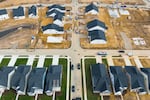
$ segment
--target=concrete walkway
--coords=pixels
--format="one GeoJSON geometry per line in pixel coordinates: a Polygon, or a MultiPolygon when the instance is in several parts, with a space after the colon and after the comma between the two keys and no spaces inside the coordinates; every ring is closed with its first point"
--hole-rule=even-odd
{"type": "Polygon", "coordinates": [[[100,56],[96,56],[96,63],[102,63],[102,57],[100,56]]]}
{"type": "Polygon", "coordinates": [[[130,61],[128,56],[124,55],[123,57],[125,62],[125,65],[128,66],[132,66],[131,62],[130,61]]]}
{"type": "Polygon", "coordinates": [[[44,67],[45,55],[40,55],[39,58],[39,60],[37,64],[37,68],[44,67]]]}
{"type": "Polygon", "coordinates": [[[137,67],[139,68],[143,68],[143,66],[140,61],[138,57],[139,56],[134,56],[134,60],[137,67]]]}
{"type": "Polygon", "coordinates": [[[0,64],[2,62],[4,55],[0,55],[0,64]]]}
{"type": "Polygon", "coordinates": [[[72,58],[68,57],[67,58],[67,80],[66,93],[66,100],[69,100],[69,88],[70,90],[69,86],[70,84],[69,85],[70,81],[70,65],[71,67],[70,63],[70,59],[72,58]]]}
{"type": "Polygon", "coordinates": [[[108,67],[109,66],[114,66],[114,62],[113,61],[112,56],[107,56],[108,67]]]}
{"type": "Polygon", "coordinates": [[[32,66],[34,61],[35,55],[29,55],[28,60],[26,65],[31,65],[32,66]]]}
{"type": "Polygon", "coordinates": [[[58,65],[59,61],[59,55],[55,55],[53,56],[52,65],[58,65]]]}
{"type": "Polygon", "coordinates": [[[9,62],[8,66],[14,66],[18,57],[18,55],[12,55],[11,60],[9,62]]]}

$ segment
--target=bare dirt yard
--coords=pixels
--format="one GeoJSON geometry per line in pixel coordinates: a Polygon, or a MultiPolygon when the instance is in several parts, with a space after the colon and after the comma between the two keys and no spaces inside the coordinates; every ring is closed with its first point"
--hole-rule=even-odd
{"type": "Polygon", "coordinates": [[[117,66],[125,66],[125,64],[124,59],[119,58],[121,59],[117,59],[113,58],[114,65],[117,66]]]}
{"type": "MultiPolygon", "coordinates": [[[[118,0],[118,2],[126,4],[144,4],[143,0],[118,0]]],[[[117,0],[79,0],[79,2],[83,3],[96,2],[108,3],[112,3],[116,1],[117,0]]]]}
{"type": "Polygon", "coordinates": [[[145,68],[150,68],[150,59],[140,59],[140,60],[142,64],[145,68]]]}
{"type": "Polygon", "coordinates": [[[60,4],[69,3],[72,1],[70,0],[5,0],[2,2],[0,2],[0,8],[5,7],[14,6],[28,4],[33,4],[44,3],[48,4],[46,3],[59,3],[60,4]]]}

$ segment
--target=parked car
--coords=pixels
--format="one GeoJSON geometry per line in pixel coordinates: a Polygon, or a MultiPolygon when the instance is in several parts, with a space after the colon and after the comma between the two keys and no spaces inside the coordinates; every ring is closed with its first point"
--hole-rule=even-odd
{"type": "Polygon", "coordinates": [[[124,50],[120,50],[117,52],[121,53],[125,53],[125,51],[124,50]]]}
{"type": "Polygon", "coordinates": [[[75,92],[75,86],[73,84],[72,88],[72,92],[75,92]]]}
{"type": "Polygon", "coordinates": [[[77,64],[77,69],[80,69],[80,63],[77,64]]]}
{"type": "Polygon", "coordinates": [[[101,51],[102,52],[98,52],[97,55],[107,55],[107,52],[101,51]]]}
{"type": "Polygon", "coordinates": [[[74,69],[74,65],[72,63],[71,68],[72,71],[74,69]]]}

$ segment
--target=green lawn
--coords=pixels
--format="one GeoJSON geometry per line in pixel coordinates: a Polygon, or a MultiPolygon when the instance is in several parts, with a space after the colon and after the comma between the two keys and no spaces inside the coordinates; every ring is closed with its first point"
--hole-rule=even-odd
{"type": "Polygon", "coordinates": [[[2,96],[1,99],[2,100],[15,100],[16,94],[14,90],[9,90],[11,91],[5,91],[2,96]]]}
{"type": "Polygon", "coordinates": [[[10,60],[10,58],[3,58],[2,62],[0,63],[0,67],[7,66],[10,60]]]}
{"type": "Polygon", "coordinates": [[[20,95],[18,100],[34,100],[35,98],[31,96],[25,95],[20,95]]]}
{"type": "Polygon", "coordinates": [[[26,65],[28,59],[26,58],[18,58],[15,64],[15,66],[24,65],[26,65]]]}
{"type": "Polygon", "coordinates": [[[46,58],[44,63],[44,67],[50,67],[50,66],[52,63],[52,58],[46,58]]]}
{"type": "Polygon", "coordinates": [[[87,92],[87,96],[88,100],[100,100],[100,98],[99,94],[93,94],[92,85],[91,77],[90,66],[92,64],[96,64],[96,59],[85,59],[85,68],[86,78],[87,92]]]}
{"type": "Polygon", "coordinates": [[[32,67],[37,67],[37,64],[39,59],[37,58],[35,58],[33,63],[32,67]]]}
{"type": "Polygon", "coordinates": [[[107,67],[108,65],[107,59],[102,59],[102,63],[106,65],[107,67]]]}

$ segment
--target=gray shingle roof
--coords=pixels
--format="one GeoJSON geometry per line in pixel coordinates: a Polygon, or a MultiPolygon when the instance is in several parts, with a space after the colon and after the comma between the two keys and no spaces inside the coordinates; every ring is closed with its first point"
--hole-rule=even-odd
{"type": "Polygon", "coordinates": [[[97,6],[92,3],[90,4],[87,6],[86,5],[85,12],[88,12],[92,10],[96,10],[98,12],[99,11],[97,6]]]}
{"type": "Polygon", "coordinates": [[[105,33],[103,31],[99,30],[92,30],[94,31],[89,31],[88,34],[89,37],[90,35],[90,40],[92,41],[96,39],[106,40],[105,33]]]}
{"type": "Polygon", "coordinates": [[[52,14],[58,15],[62,17],[66,14],[55,9],[52,10],[47,12],[46,13],[47,17],[48,17],[52,14]]]}
{"type": "Polygon", "coordinates": [[[62,6],[57,4],[54,4],[50,6],[49,5],[48,9],[57,8],[61,10],[65,10],[65,7],[62,6]]]}
{"type": "Polygon", "coordinates": [[[29,92],[34,93],[35,89],[42,89],[43,91],[44,87],[44,83],[46,71],[46,68],[34,68],[31,72],[28,78],[27,92],[29,92]]]}
{"type": "Polygon", "coordinates": [[[24,8],[20,6],[17,8],[13,9],[13,17],[17,16],[16,17],[24,16],[24,8]]]}
{"type": "Polygon", "coordinates": [[[48,68],[47,72],[46,79],[45,83],[46,81],[45,85],[46,83],[45,87],[45,91],[52,91],[53,86],[57,87],[61,87],[61,82],[62,78],[61,80],[62,76],[62,66],[60,65],[52,65],[48,68]],[[55,84],[54,81],[57,81],[55,84]]]}
{"type": "Polygon", "coordinates": [[[7,10],[5,9],[1,9],[0,11],[0,15],[2,15],[7,14],[7,10]]]}
{"type": "Polygon", "coordinates": [[[110,91],[111,92],[110,84],[110,80],[105,66],[104,64],[98,64],[100,63],[92,65],[91,66],[91,73],[92,81],[93,91],[99,91],[101,93],[105,91],[110,91]]]}
{"type": "Polygon", "coordinates": [[[131,89],[136,89],[140,88],[139,91],[143,90],[142,91],[144,90],[145,92],[144,78],[144,77],[138,70],[135,66],[125,66],[125,68],[126,72],[130,75],[131,79],[131,89]]]}
{"type": "Polygon", "coordinates": [[[42,31],[44,31],[48,29],[54,29],[58,31],[63,31],[64,29],[64,28],[59,26],[55,24],[49,24],[45,26],[42,26],[42,31]]]}
{"type": "Polygon", "coordinates": [[[7,87],[8,83],[8,77],[9,73],[13,71],[15,68],[16,67],[2,67],[0,70],[0,85],[5,86],[3,87],[7,87]]]}
{"type": "Polygon", "coordinates": [[[145,73],[148,77],[148,81],[149,89],[150,91],[150,68],[141,68],[141,71],[145,73]]]}
{"type": "Polygon", "coordinates": [[[121,91],[120,87],[123,88],[128,87],[128,78],[125,72],[121,66],[110,66],[110,72],[113,74],[114,78],[114,84],[115,92],[121,91]]]}
{"type": "Polygon", "coordinates": [[[97,19],[95,19],[87,23],[87,27],[88,29],[92,28],[96,26],[99,26],[105,29],[107,29],[107,28],[104,22],[101,21],[97,19]]]}
{"type": "Polygon", "coordinates": [[[12,76],[11,83],[11,87],[18,91],[20,91],[25,92],[26,88],[27,79],[26,81],[26,79],[27,73],[28,75],[31,69],[31,66],[28,66],[24,65],[26,66],[21,65],[23,66],[18,66],[18,67],[15,71],[14,75],[12,76]]]}
{"type": "Polygon", "coordinates": [[[29,15],[32,14],[36,16],[37,14],[37,7],[33,5],[33,6],[29,8],[28,13],[29,15]]]}

